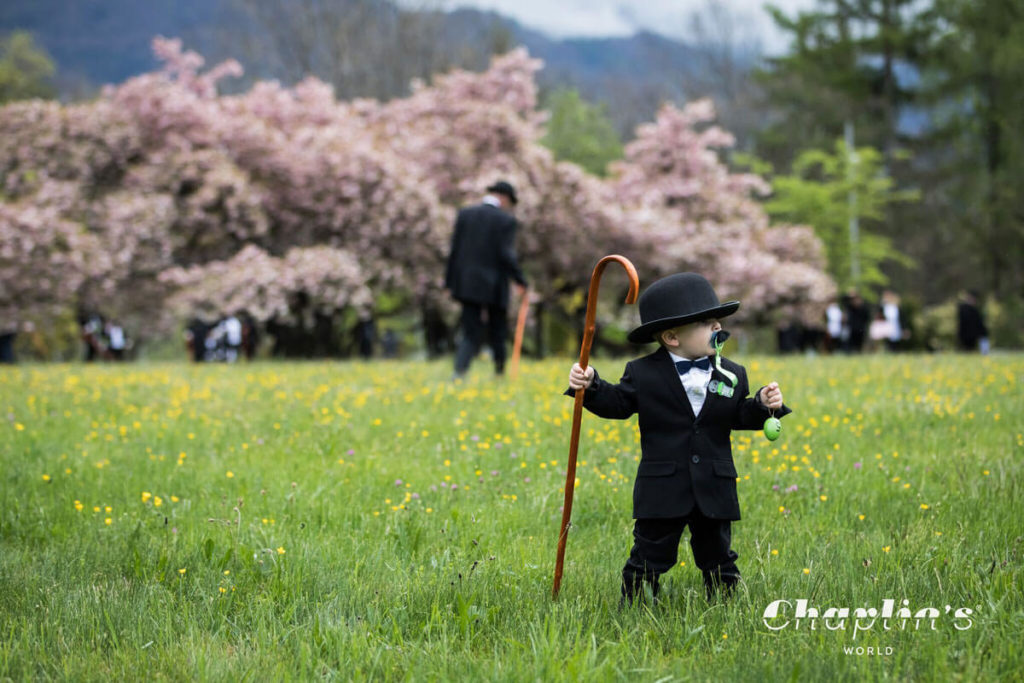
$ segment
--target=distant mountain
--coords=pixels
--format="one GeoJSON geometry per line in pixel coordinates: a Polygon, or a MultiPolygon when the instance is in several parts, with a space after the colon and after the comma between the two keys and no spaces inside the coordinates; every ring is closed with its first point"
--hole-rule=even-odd
{"type": "MultiPolygon", "coordinates": [[[[145,0],[5,0],[0,7],[0,34],[19,29],[30,31],[58,63],[59,87],[63,98],[73,98],[106,83],[115,83],[157,67],[150,45],[154,35],[182,37],[186,45],[214,61],[232,56],[244,63],[249,79],[275,77],[287,82],[287,74],[271,61],[254,64],[273,39],[241,9],[240,0],[177,0],[168,3],[145,0]]],[[[545,61],[545,68],[538,76],[541,88],[576,87],[588,100],[604,102],[621,133],[628,134],[637,123],[650,119],[661,101],[686,99],[688,82],[708,82],[700,53],[683,43],[647,31],[627,38],[553,39],[494,12],[461,9],[447,13],[435,13],[445,64],[481,69],[496,45],[525,45],[532,55],[545,61]]],[[[360,11],[379,12],[380,21],[392,21],[398,12],[391,3],[368,0],[341,0],[359,5],[360,11]]],[[[364,95],[382,97],[382,92],[359,92],[364,95]]],[[[377,66],[381,71],[394,68],[391,64],[377,66]]],[[[402,92],[385,92],[392,97],[402,92]]]]}
{"type": "Polygon", "coordinates": [[[649,32],[641,32],[627,38],[589,38],[553,39],[538,31],[527,28],[497,13],[463,9],[448,13],[448,28],[456,35],[485,37],[500,27],[508,30],[515,44],[525,46],[532,56],[542,59],[546,67],[538,74],[538,81],[542,89],[574,87],[588,100],[604,103],[623,135],[629,135],[638,123],[650,120],[661,101],[683,101],[687,94],[685,84],[700,77],[704,61],[700,53],[684,43],[649,32]]]}
{"type": "Polygon", "coordinates": [[[215,24],[224,15],[220,3],[189,0],[174,2],[150,2],[135,0],[7,0],[0,5],[0,32],[6,33],[15,30],[28,30],[55,60],[63,79],[85,80],[94,85],[120,82],[129,77],[157,67],[149,45],[156,34],[186,36],[201,33],[203,27],[215,24]]]}

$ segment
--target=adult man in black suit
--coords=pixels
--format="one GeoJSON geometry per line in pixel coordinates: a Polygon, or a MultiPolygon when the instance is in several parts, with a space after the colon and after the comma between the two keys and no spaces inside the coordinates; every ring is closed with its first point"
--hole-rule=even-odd
{"type": "Polygon", "coordinates": [[[502,374],[506,355],[507,317],[510,278],[518,283],[519,291],[526,287],[526,281],[517,262],[514,243],[517,222],[510,212],[517,202],[516,191],[507,181],[500,181],[487,188],[488,193],[480,204],[459,210],[446,269],[445,286],[462,305],[461,326],[463,335],[456,352],[455,363],[455,378],[464,376],[479,349],[484,331],[483,312],[487,314],[487,329],[497,375],[502,374]]]}
{"type": "Polygon", "coordinates": [[[627,336],[632,343],[657,342],[662,346],[653,353],[628,363],[618,385],[602,380],[590,365],[585,371],[576,363],[571,370],[568,394],[585,387],[584,408],[601,417],[621,420],[638,414],[642,453],[633,490],[634,546],[622,573],[622,600],[632,602],[647,581],[657,596],[660,575],[676,565],[679,540],[685,527],[689,527],[695,564],[702,572],[709,599],[721,583],[729,588],[741,578],[735,562],[738,556],[731,548],[731,522],[741,518],[736,489],[737,473],[731,452],[730,433],[733,429],[759,430],[773,413],[780,417],[791,412],[782,402],[782,391],[774,381],[750,396],[745,368],[720,356],[719,350],[726,337],[719,320],[737,311],[739,301],[720,303],[709,282],[697,273],[679,273],[654,282],[638,300],[642,324],[627,336]]]}

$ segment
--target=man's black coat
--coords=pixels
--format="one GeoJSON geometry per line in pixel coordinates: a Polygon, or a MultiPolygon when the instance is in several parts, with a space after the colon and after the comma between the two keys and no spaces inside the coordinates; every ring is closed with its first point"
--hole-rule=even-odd
{"type": "Polygon", "coordinates": [[[460,210],[456,220],[451,248],[446,269],[445,285],[457,301],[508,308],[509,278],[523,285],[527,284],[516,260],[515,247],[516,220],[512,215],[497,207],[485,203],[460,210]]]}
{"type": "MultiPolygon", "coordinates": [[[[723,357],[722,366],[738,378],[733,397],[725,397],[709,391],[699,416],[695,417],[671,357],[663,347],[651,354],[629,362],[619,383],[614,386],[596,376],[584,396],[584,408],[601,417],[621,420],[638,413],[642,453],[633,490],[633,518],[683,517],[691,513],[695,505],[708,518],[723,520],[740,520],[736,487],[737,474],[730,447],[730,431],[734,429],[760,430],[770,413],[756,397],[750,399],[746,370],[723,357]]],[[[729,381],[715,367],[710,381],[729,381]]],[[[775,415],[779,417],[792,411],[784,406],[775,415]]]]}
{"type": "Polygon", "coordinates": [[[977,350],[979,339],[989,336],[988,330],[983,320],[980,310],[976,305],[966,302],[960,302],[957,307],[958,323],[957,333],[961,348],[969,350],[977,350]]]}

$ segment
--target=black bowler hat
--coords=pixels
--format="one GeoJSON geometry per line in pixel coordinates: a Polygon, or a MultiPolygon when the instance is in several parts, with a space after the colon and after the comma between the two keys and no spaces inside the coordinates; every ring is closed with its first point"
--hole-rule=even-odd
{"type": "Polygon", "coordinates": [[[501,180],[486,188],[486,191],[496,193],[502,194],[508,197],[513,204],[517,204],[517,196],[514,187],[506,181],[501,180]]]}
{"type": "Polygon", "coordinates": [[[739,300],[720,303],[710,283],[702,276],[696,273],[678,273],[658,280],[648,287],[640,297],[638,304],[642,324],[627,335],[629,341],[638,344],[656,341],[654,335],[658,332],[685,324],[709,318],[721,318],[733,314],[740,306],[739,300]]]}

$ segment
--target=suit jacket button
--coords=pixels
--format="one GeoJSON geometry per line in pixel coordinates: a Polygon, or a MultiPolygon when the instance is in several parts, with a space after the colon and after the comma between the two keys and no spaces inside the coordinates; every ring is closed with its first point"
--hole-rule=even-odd
{"type": "Polygon", "coordinates": [[[693,455],[691,459],[694,464],[696,464],[700,462],[700,459],[698,455],[693,455]]]}

